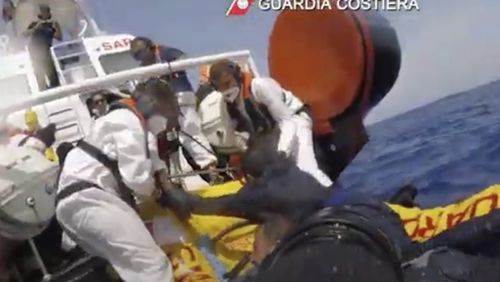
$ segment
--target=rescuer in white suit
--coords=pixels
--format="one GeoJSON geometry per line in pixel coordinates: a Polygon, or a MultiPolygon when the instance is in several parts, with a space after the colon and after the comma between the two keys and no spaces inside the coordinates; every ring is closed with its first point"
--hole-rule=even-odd
{"type": "Polygon", "coordinates": [[[136,107],[111,108],[109,113],[95,121],[88,136],[67,154],[60,178],[56,203],[56,211],[57,219],[70,238],[91,254],[102,257],[109,261],[122,279],[128,282],[160,282],[172,281],[172,269],[168,258],[156,243],[134,209],[134,201],[131,192],[136,195],[149,196],[154,192],[157,176],[165,172],[166,165],[158,156],[155,136],[158,132],[145,131],[151,128],[165,128],[168,119],[177,114],[171,100],[176,101],[175,96],[169,85],[154,78],[146,83],[147,93],[142,93],[136,101],[136,107]]]}
{"type": "Polygon", "coordinates": [[[44,152],[48,147],[52,146],[55,140],[55,136],[56,128],[55,124],[50,124],[43,128],[36,130],[33,134],[29,134],[23,131],[19,130],[13,134],[11,134],[8,145],[10,147],[29,147],[38,151],[44,154],[44,152]]]}
{"type": "MultiPolygon", "coordinates": [[[[262,112],[267,113],[280,129],[280,135],[277,149],[284,154],[293,158],[296,162],[299,168],[315,177],[321,184],[328,187],[332,185],[332,182],[326,174],[321,171],[316,160],[313,148],[312,131],[312,121],[309,115],[307,106],[303,103],[289,91],[285,90],[273,78],[255,78],[251,80],[250,90],[251,100],[255,101],[258,107],[262,108],[262,112]]],[[[210,81],[215,88],[222,93],[228,103],[233,103],[241,100],[242,84],[242,74],[239,66],[235,63],[228,60],[222,60],[212,65],[210,69],[210,81]]]]}
{"type": "MultiPolygon", "coordinates": [[[[180,142],[191,160],[189,164],[195,169],[200,169],[202,170],[215,168],[217,164],[217,158],[211,148],[207,138],[203,134],[200,127],[200,119],[196,111],[196,100],[192,86],[185,71],[178,71],[161,77],[170,83],[178,98],[178,103],[181,109],[180,124],[180,129],[184,132],[179,137],[180,142]]],[[[130,51],[133,58],[141,63],[141,66],[146,66],[158,63],[172,62],[186,57],[186,53],[176,48],[159,45],[154,43],[151,39],[144,37],[136,37],[131,43],[130,51]]],[[[207,182],[210,177],[203,177],[207,182]]]]}

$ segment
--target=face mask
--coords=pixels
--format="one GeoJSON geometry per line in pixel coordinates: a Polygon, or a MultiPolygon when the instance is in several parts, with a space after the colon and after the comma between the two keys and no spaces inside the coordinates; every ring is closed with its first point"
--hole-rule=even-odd
{"type": "Polygon", "coordinates": [[[149,118],[147,122],[149,131],[155,135],[157,135],[163,131],[165,131],[167,128],[167,119],[164,117],[160,115],[154,115],[150,118],[149,118]]]}
{"type": "Polygon", "coordinates": [[[235,86],[221,92],[226,102],[231,103],[233,103],[236,99],[238,96],[240,92],[240,88],[236,86],[235,86]]]}

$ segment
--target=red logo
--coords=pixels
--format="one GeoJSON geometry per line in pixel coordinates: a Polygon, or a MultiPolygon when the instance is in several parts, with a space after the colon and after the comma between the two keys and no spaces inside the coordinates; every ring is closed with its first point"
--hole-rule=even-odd
{"type": "Polygon", "coordinates": [[[241,16],[246,14],[250,8],[254,0],[232,0],[232,2],[226,13],[226,16],[241,16]]]}

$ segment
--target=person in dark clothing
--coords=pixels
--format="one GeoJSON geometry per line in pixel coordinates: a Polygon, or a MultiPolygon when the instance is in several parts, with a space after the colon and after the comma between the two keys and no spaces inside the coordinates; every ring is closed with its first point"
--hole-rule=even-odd
{"type": "Polygon", "coordinates": [[[50,50],[54,39],[61,41],[62,39],[62,34],[60,26],[57,22],[52,19],[50,7],[46,5],[40,5],[40,12],[38,16],[38,20],[33,22],[29,25],[25,35],[31,37],[29,47],[34,64],[35,70],[40,88],[43,90],[47,88],[45,81],[45,76],[47,76],[50,83],[47,87],[51,88],[59,85],[58,75],[51,57],[50,50]]]}
{"type": "MultiPolygon", "coordinates": [[[[133,58],[141,63],[141,66],[146,66],[158,63],[172,62],[181,59],[185,57],[185,53],[177,48],[162,46],[154,43],[151,39],[144,37],[136,37],[131,43],[130,51],[133,58]]],[[[163,76],[164,79],[170,82],[175,92],[193,92],[193,89],[185,71],[181,71],[163,76]]]]}
{"type": "Polygon", "coordinates": [[[488,250],[497,245],[500,232],[500,212],[495,212],[460,224],[423,243],[413,242],[409,237],[399,216],[381,200],[342,189],[325,190],[316,180],[299,169],[283,156],[272,152],[264,143],[270,143],[265,135],[261,144],[257,141],[248,150],[256,150],[242,161],[249,180],[237,194],[207,199],[180,196],[176,193],[176,199],[182,199],[192,213],[235,216],[247,219],[260,225],[257,231],[252,258],[257,267],[244,277],[239,277],[239,281],[398,281],[421,282],[433,281],[454,282],[500,281],[500,253],[488,254],[488,250]],[[264,159],[268,161],[264,169],[259,169],[264,159]],[[374,276],[381,280],[373,280],[374,276]]]}

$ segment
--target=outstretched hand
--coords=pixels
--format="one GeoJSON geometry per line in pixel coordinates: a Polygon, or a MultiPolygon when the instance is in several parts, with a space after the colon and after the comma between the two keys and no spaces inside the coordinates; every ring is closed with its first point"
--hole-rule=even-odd
{"type": "Polygon", "coordinates": [[[174,212],[178,218],[182,221],[189,219],[195,202],[198,198],[197,196],[191,194],[184,190],[176,184],[169,180],[166,170],[162,170],[155,174],[156,185],[157,187],[156,191],[155,198],[158,204],[162,207],[167,208],[174,212]]]}
{"type": "Polygon", "coordinates": [[[157,203],[162,207],[170,209],[181,221],[185,221],[189,219],[193,210],[194,205],[196,200],[198,199],[196,195],[193,195],[182,189],[173,189],[168,191],[161,194],[157,199],[157,203]]]}
{"type": "Polygon", "coordinates": [[[210,185],[215,185],[220,184],[224,182],[224,178],[221,176],[217,170],[217,168],[216,164],[212,164],[205,168],[209,171],[208,175],[210,180],[210,185]]]}

